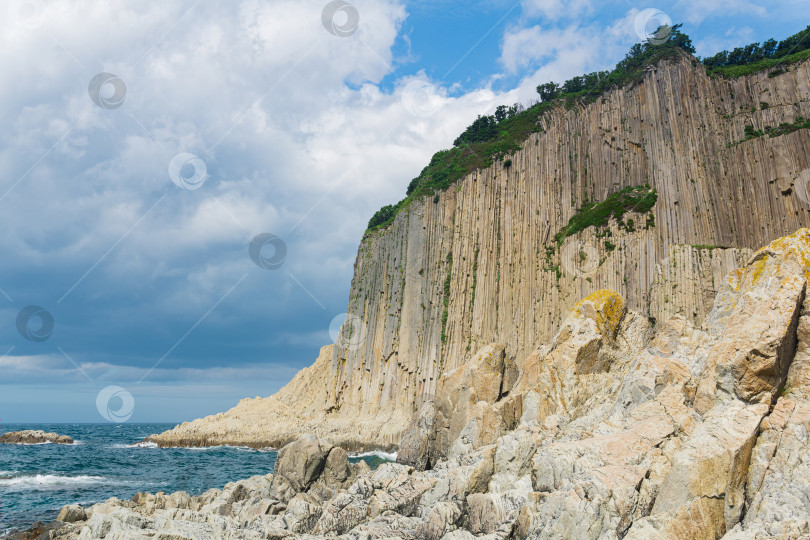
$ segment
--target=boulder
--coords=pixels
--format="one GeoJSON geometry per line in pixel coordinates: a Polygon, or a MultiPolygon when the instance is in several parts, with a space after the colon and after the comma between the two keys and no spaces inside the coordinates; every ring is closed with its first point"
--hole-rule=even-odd
{"type": "Polygon", "coordinates": [[[80,521],[84,521],[87,519],[87,515],[84,509],[79,505],[65,505],[60,511],[57,517],[57,521],[68,523],[72,523],[80,521]]]}
{"type": "Polygon", "coordinates": [[[321,443],[316,436],[309,434],[303,434],[294,441],[282,448],[278,453],[272,480],[272,489],[286,502],[293,498],[296,494],[306,490],[320,475],[323,470],[330,447],[321,443]]]}

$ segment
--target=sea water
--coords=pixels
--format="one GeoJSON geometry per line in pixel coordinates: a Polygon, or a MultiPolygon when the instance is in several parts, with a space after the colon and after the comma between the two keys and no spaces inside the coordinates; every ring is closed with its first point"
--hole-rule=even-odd
{"type": "MultiPolygon", "coordinates": [[[[53,522],[61,507],[67,504],[90,505],[113,497],[128,499],[138,492],[165,492],[186,491],[193,495],[198,495],[211,488],[221,489],[228,482],[273,472],[277,454],[274,449],[256,449],[224,446],[205,448],[157,448],[154,444],[140,444],[145,437],[172,428],[173,424],[125,424],[3,424],[2,432],[33,429],[67,435],[74,439],[74,445],[41,444],[35,445],[0,445],[0,534],[16,529],[27,528],[36,521],[53,522]]],[[[394,454],[366,453],[350,458],[355,462],[363,459],[373,468],[395,458],[394,454]]]]}

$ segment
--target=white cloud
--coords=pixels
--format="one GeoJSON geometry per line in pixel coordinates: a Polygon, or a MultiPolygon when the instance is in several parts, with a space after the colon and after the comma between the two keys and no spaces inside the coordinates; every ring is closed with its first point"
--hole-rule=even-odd
{"type": "MultiPolygon", "coordinates": [[[[120,362],[148,361],[125,351],[129,343],[148,342],[159,356],[245,275],[249,276],[188,340],[221,322],[253,324],[260,317],[268,334],[289,331],[288,321],[315,311],[328,319],[344,310],[356,249],[368,220],[378,207],[402,198],[406,186],[438,148],[447,147],[472,118],[509,99],[485,89],[453,97],[439,83],[431,90],[436,110],[415,110],[405,94],[412,76],[395,81],[393,93],[378,87],[393,61],[391,49],[406,11],[397,0],[355,2],[361,21],[356,33],[343,39],[330,34],[321,24],[322,1],[242,2],[227,6],[176,0],[149,6],[118,0],[107,2],[53,0],[40,27],[21,29],[9,18],[0,19],[0,57],[8,83],[0,88],[0,116],[7,128],[0,137],[0,197],[6,225],[0,233],[0,249],[14,254],[14,264],[0,267],[0,284],[16,301],[6,312],[12,317],[22,305],[35,302],[54,310],[59,335],[45,345],[69,347],[78,362],[99,353],[99,346],[87,352],[65,344],[94,341],[99,333],[117,348],[109,351],[120,362]],[[286,240],[289,250],[285,265],[276,273],[259,270],[248,257],[247,246],[254,235],[270,231],[286,240]],[[198,191],[179,190],[168,177],[167,164],[179,152],[196,153],[205,163],[210,177],[198,191]],[[122,107],[111,111],[96,106],[88,95],[88,82],[101,70],[121,76],[128,89],[122,107]],[[132,336],[147,329],[158,335],[132,336]],[[75,286],[62,303],[55,302],[75,286]]],[[[0,341],[20,340],[12,327],[4,328],[0,341]]],[[[219,358],[220,365],[243,359],[219,358]]],[[[313,358],[294,358],[301,365],[313,358]]],[[[296,340],[286,339],[287,351],[296,340]]]]}
{"type": "Polygon", "coordinates": [[[753,2],[746,0],[684,0],[677,5],[678,12],[683,12],[685,16],[685,21],[694,24],[699,24],[707,19],[718,17],[728,17],[741,14],[759,17],[764,17],[768,11],[766,7],[760,2],[753,2]]]}
{"type": "Polygon", "coordinates": [[[572,19],[593,11],[593,0],[523,0],[523,8],[525,13],[529,16],[540,16],[547,21],[555,21],[559,19],[572,19]]]}

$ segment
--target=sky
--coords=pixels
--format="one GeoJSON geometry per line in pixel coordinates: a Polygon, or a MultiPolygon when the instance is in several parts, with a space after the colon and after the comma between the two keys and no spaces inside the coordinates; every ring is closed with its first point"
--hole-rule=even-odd
{"type": "Polygon", "coordinates": [[[682,22],[701,56],[772,37],[781,39],[807,27],[805,0],[686,0],[654,3],[625,0],[346,1],[172,0],[137,2],[118,0],[5,0],[0,26],[0,279],[0,424],[30,422],[179,422],[226,410],[245,397],[269,396],[316,359],[319,348],[332,342],[345,314],[356,251],[370,217],[380,207],[401,199],[410,180],[479,114],[492,113],[497,105],[533,101],[537,84],[610,68],[659,21],[682,22]]]}

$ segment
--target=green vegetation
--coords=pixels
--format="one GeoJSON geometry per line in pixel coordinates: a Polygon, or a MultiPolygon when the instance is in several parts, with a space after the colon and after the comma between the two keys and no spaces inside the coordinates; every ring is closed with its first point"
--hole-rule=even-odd
{"type": "MultiPolygon", "coordinates": [[[[369,222],[367,233],[388,227],[399,211],[406,209],[413,200],[432,195],[435,203],[439,201],[438,193],[447,189],[459,179],[473,171],[490,166],[497,160],[502,160],[505,168],[512,166],[511,155],[518,151],[531,134],[543,132],[540,122],[544,114],[559,106],[571,110],[592,102],[608,91],[639,83],[644,77],[646,68],[664,60],[695,52],[691,39],[680,31],[681,25],[658,28],[654,36],[669,36],[665,42],[658,44],[648,42],[634,45],[623,60],[611,71],[596,72],[572,78],[562,84],[550,82],[537,87],[539,100],[526,106],[519,104],[498,106],[493,115],[486,115],[477,117],[454,142],[453,148],[437,152],[420,174],[409,183],[404,199],[393,205],[387,205],[376,212],[369,222]]],[[[784,73],[787,65],[810,58],[810,27],[780,42],[771,39],[762,44],[756,43],[730,51],[724,51],[701,61],[709,74],[736,77],[768,69],[770,77],[784,73]]],[[[746,132],[746,136],[776,136],[805,128],[803,119],[795,125],[785,125],[760,132],[746,132]]],[[[654,217],[650,214],[644,227],[654,226],[654,217]]]]}
{"type": "Polygon", "coordinates": [[[810,25],[806,29],[780,42],[770,39],[761,44],[755,43],[729,51],[723,51],[711,57],[702,60],[709,74],[735,78],[767,69],[774,69],[768,76],[777,76],[785,72],[785,66],[810,58],[810,25]]]}
{"type": "Polygon", "coordinates": [[[783,123],[775,127],[767,127],[763,130],[757,130],[751,125],[745,125],[745,138],[739,143],[744,142],[752,139],[766,136],[771,138],[792,133],[801,129],[810,129],[810,120],[804,118],[800,116],[792,123],[783,123]]]}
{"type": "Polygon", "coordinates": [[[383,207],[378,211],[374,215],[369,222],[368,226],[368,230],[375,230],[379,228],[383,228],[390,224],[393,220],[402,203],[402,202],[393,205],[388,205],[383,207]]]}
{"type": "Polygon", "coordinates": [[[448,268],[446,278],[443,287],[443,307],[442,322],[441,339],[442,343],[445,343],[447,338],[446,333],[446,325],[448,318],[449,305],[451,281],[452,265],[452,253],[448,253],[446,260],[448,268]]]}
{"type": "Polygon", "coordinates": [[[380,209],[370,220],[367,233],[388,227],[398,212],[407,208],[413,200],[425,196],[434,195],[434,200],[438,199],[436,192],[444,191],[461,178],[472,171],[490,166],[496,160],[504,160],[504,167],[509,168],[513,163],[509,157],[519,150],[523,142],[533,133],[543,132],[539,122],[543,114],[561,105],[571,108],[579,103],[590,103],[609,90],[641,82],[647,67],[667,58],[672,58],[684,51],[690,54],[695,52],[689,37],[680,32],[680,24],[670,28],[670,39],[661,45],[647,43],[634,45],[624,59],[610,72],[597,72],[574,78],[560,85],[552,82],[538,87],[540,101],[526,108],[520,104],[498,107],[493,115],[479,117],[455,140],[453,148],[437,152],[418,177],[410,182],[404,199],[393,205],[388,205],[380,209]]]}
{"type": "Polygon", "coordinates": [[[627,187],[616,193],[610,195],[602,202],[586,202],[560,231],[553,238],[559,247],[567,237],[574,235],[590,227],[606,227],[612,218],[616,219],[623,230],[632,233],[635,229],[635,224],[632,219],[625,223],[623,219],[624,214],[630,212],[645,214],[651,211],[657,200],[658,196],[656,190],[645,184],[644,186],[627,187]]]}

